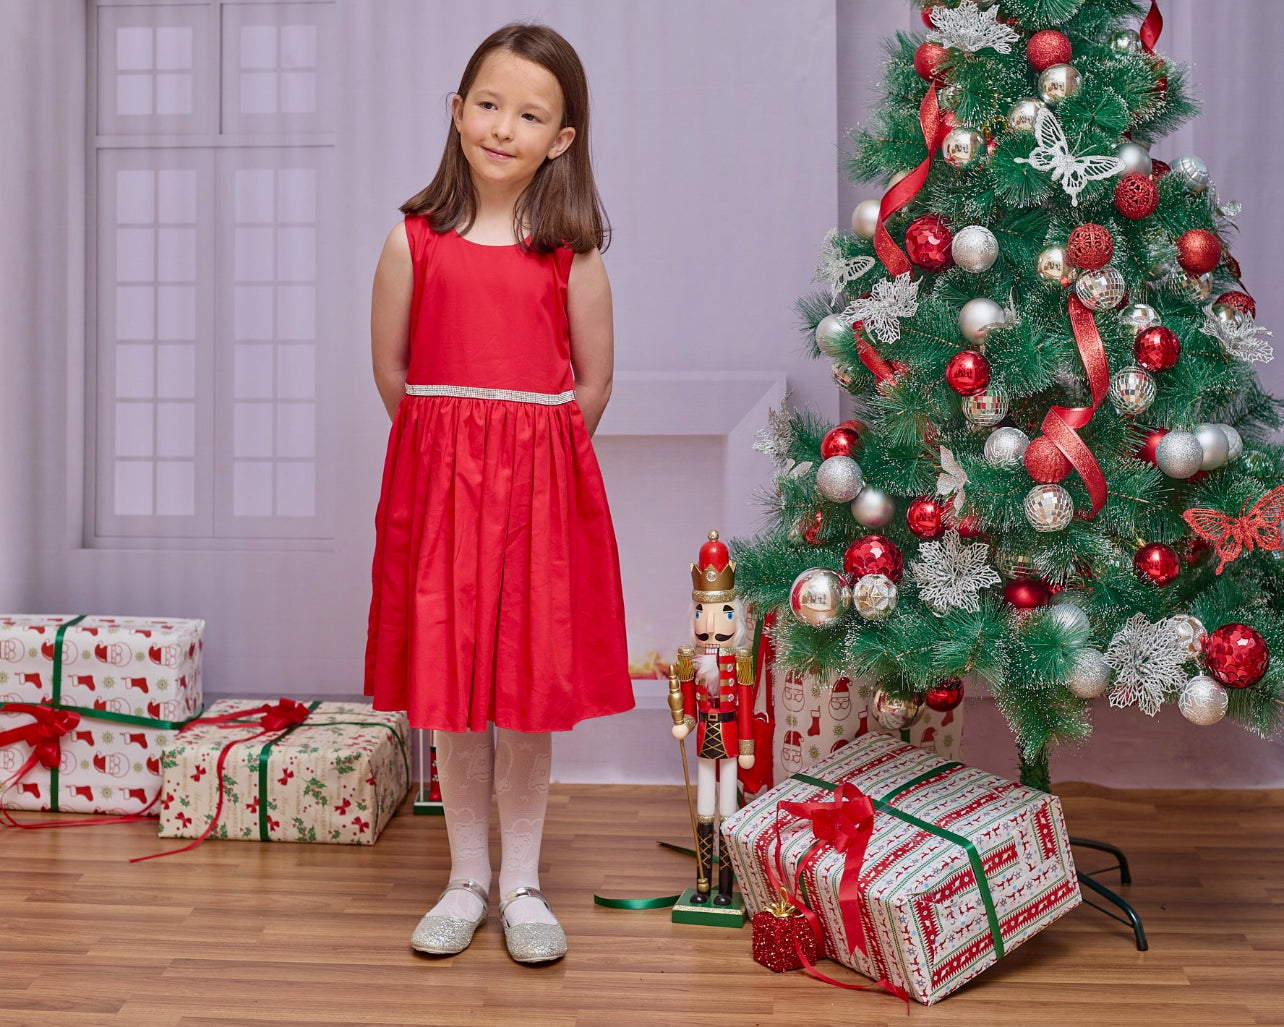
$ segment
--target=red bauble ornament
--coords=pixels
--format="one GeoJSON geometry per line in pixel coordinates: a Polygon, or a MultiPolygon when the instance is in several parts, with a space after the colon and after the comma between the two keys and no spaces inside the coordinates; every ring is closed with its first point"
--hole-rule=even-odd
{"type": "Polygon", "coordinates": [[[1068,63],[1072,57],[1072,48],[1069,38],[1060,32],[1052,29],[1046,29],[1035,33],[1027,43],[1027,61],[1036,72],[1041,72],[1054,65],[1068,63]]]}
{"type": "Polygon", "coordinates": [[[1133,561],[1134,569],[1138,574],[1146,577],[1158,587],[1164,587],[1172,583],[1178,576],[1180,569],[1180,563],[1177,552],[1170,546],[1165,543],[1156,542],[1142,546],[1135,555],[1133,561]]]}
{"type": "Polygon", "coordinates": [[[1251,626],[1239,623],[1231,623],[1220,627],[1206,636],[1203,641],[1203,655],[1210,674],[1225,686],[1233,688],[1247,688],[1257,682],[1267,670],[1270,656],[1269,649],[1261,634],[1251,626]]]}
{"type": "Polygon", "coordinates": [[[930,3],[924,5],[921,11],[921,18],[925,26],[929,29],[935,29],[935,25],[931,22],[931,13],[939,4],[930,3]]]}
{"type": "Polygon", "coordinates": [[[1134,353],[1138,365],[1148,371],[1155,372],[1170,369],[1175,365],[1181,350],[1180,341],[1174,332],[1162,325],[1154,325],[1139,332],[1134,341],[1134,353]]]}
{"type": "Polygon", "coordinates": [[[1078,226],[1070,233],[1066,252],[1068,260],[1077,267],[1088,270],[1096,270],[1106,265],[1113,254],[1114,246],[1112,237],[1107,229],[1095,223],[1085,223],[1078,226]]]}
{"type": "Polygon", "coordinates": [[[938,538],[945,533],[944,506],[934,497],[920,496],[911,502],[906,513],[907,523],[912,533],[921,539],[928,540],[938,538]]]}
{"type": "Polygon", "coordinates": [[[1178,261],[1182,268],[1192,275],[1199,275],[1212,271],[1220,262],[1222,254],[1222,244],[1213,232],[1203,229],[1192,229],[1182,233],[1177,241],[1178,261]]]}
{"type": "Polygon", "coordinates": [[[1152,158],[1152,164],[1151,177],[1157,181],[1165,175],[1169,173],[1170,169],[1170,165],[1161,160],[1152,158]]]}
{"type": "Polygon", "coordinates": [[[945,373],[947,382],[953,390],[961,396],[970,396],[984,391],[990,380],[991,370],[989,363],[985,356],[975,351],[965,350],[954,355],[947,364],[945,373]]]}
{"type": "Polygon", "coordinates": [[[1255,303],[1250,295],[1242,291],[1235,290],[1223,293],[1216,298],[1215,304],[1225,304],[1231,306],[1250,317],[1255,318],[1255,303]]]}
{"type": "Polygon", "coordinates": [[[1124,217],[1135,220],[1147,217],[1155,212],[1158,205],[1158,187],[1152,178],[1137,172],[1132,172],[1122,177],[1117,184],[1114,193],[1114,203],[1116,208],[1124,217]]]}
{"type": "Polygon", "coordinates": [[[1156,448],[1160,440],[1168,433],[1168,429],[1152,429],[1145,432],[1142,445],[1137,451],[1136,456],[1146,462],[1157,466],[1156,448]]]}
{"type": "Polygon", "coordinates": [[[822,535],[824,524],[823,512],[819,510],[809,517],[804,517],[799,524],[799,530],[806,542],[810,545],[820,545],[823,541],[822,535]]]}
{"type": "Polygon", "coordinates": [[[900,583],[903,573],[903,557],[897,546],[883,535],[869,534],[857,538],[850,543],[844,557],[844,572],[853,581],[868,574],[882,574],[896,583],[900,583]]]}
{"type": "Polygon", "coordinates": [[[890,364],[892,373],[889,377],[879,380],[874,387],[880,395],[886,395],[898,384],[900,380],[909,370],[908,365],[898,359],[891,359],[890,364]]]}
{"type": "Polygon", "coordinates": [[[947,50],[943,45],[929,41],[924,41],[916,50],[913,62],[914,68],[923,80],[941,83],[940,65],[947,55],[947,50]]]}
{"type": "Polygon", "coordinates": [[[1224,255],[1223,262],[1229,274],[1237,281],[1242,283],[1242,273],[1240,265],[1235,257],[1227,251],[1224,255]]]}
{"type": "Polygon", "coordinates": [[[939,271],[949,268],[953,263],[951,247],[952,235],[945,223],[938,215],[927,213],[913,220],[907,228],[905,240],[906,254],[913,263],[928,270],[939,271]]]}
{"type": "Polygon", "coordinates": [[[1192,536],[1187,541],[1182,554],[1183,559],[1188,566],[1197,566],[1206,560],[1212,552],[1212,548],[1210,544],[1198,536],[1192,536]]]}
{"type": "Polygon", "coordinates": [[[1003,590],[1004,601],[1014,608],[1022,610],[1035,608],[1047,605],[1050,595],[1047,584],[1040,579],[1018,579],[1007,582],[1003,590]]]}
{"type": "Polygon", "coordinates": [[[1027,471],[1034,480],[1042,483],[1049,484],[1060,482],[1070,474],[1072,467],[1070,462],[1057,446],[1047,436],[1039,436],[1032,440],[1026,449],[1023,459],[1027,471]]]}
{"type": "Polygon", "coordinates": [[[945,712],[953,709],[960,704],[964,696],[964,687],[960,678],[943,678],[924,694],[923,701],[928,708],[940,712],[945,712]]]}
{"type": "Polygon", "coordinates": [[[821,456],[826,459],[833,456],[850,456],[860,452],[862,447],[857,432],[849,427],[840,425],[829,430],[822,439],[821,446],[821,456]]]}
{"type": "Polygon", "coordinates": [[[982,537],[984,533],[980,520],[975,513],[968,513],[960,519],[954,526],[962,539],[974,539],[982,537]]]}

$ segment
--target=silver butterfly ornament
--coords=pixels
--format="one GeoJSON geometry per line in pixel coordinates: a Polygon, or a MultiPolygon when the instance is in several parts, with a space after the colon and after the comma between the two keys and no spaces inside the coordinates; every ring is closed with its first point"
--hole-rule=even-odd
{"type": "Polygon", "coordinates": [[[1051,172],[1052,182],[1059,182],[1072,201],[1072,206],[1077,206],[1077,196],[1091,181],[1109,178],[1118,174],[1125,168],[1122,159],[1108,155],[1077,155],[1070,152],[1062,125],[1051,109],[1045,107],[1036,114],[1034,133],[1037,144],[1028,158],[1014,158],[1014,162],[1029,164],[1038,171],[1051,172]]]}

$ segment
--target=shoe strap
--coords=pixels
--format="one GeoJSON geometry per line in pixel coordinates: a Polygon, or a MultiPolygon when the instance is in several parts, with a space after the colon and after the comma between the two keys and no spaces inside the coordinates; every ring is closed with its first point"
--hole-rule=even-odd
{"type": "Polygon", "coordinates": [[[502,897],[500,904],[499,911],[502,919],[507,908],[516,900],[525,897],[529,897],[537,900],[542,903],[552,912],[551,906],[543,893],[539,889],[525,886],[519,886],[502,897]]]}
{"type": "Polygon", "coordinates": [[[484,910],[489,910],[489,899],[488,890],[480,883],[471,879],[456,879],[449,882],[442,893],[442,898],[449,892],[455,890],[467,891],[474,895],[482,902],[484,910]]]}

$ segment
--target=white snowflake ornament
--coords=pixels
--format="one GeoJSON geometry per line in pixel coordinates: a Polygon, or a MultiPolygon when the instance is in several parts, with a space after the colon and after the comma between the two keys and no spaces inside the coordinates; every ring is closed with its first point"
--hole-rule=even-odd
{"type": "Polygon", "coordinates": [[[900,319],[911,317],[916,313],[919,282],[911,280],[910,272],[906,271],[892,279],[886,279],[875,284],[870,295],[855,301],[844,310],[841,316],[850,323],[862,322],[866,331],[871,333],[880,343],[889,344],[898,341],[900,337],[900,319]]]}
{"type": "Polygon", "coordinates": [[[1132,616],[1111,640],[1104,656],[1106,662],[1114,672],[1114,686],[1109,694],[1109,705],[1121,708],[1136,704],[1144,714],[1153,717],[1158,713],[1164,699],[1176,696],[1187,681],[1183,666],[1188,656],[1170,617],[1154,623],[1148,622],[1144,614],[1139,613],[1132,616]]]}
{"type": "Polygon", "coordinates": [[[1262,338],[1272,336],[1271,332],[1255,323],[1254,319],[1246,313],[1232,324],[1215,317],[1212,304],[1204,307],[1205,319],[1200,331],[1218,341],[1226,355],[1248,362],[1268,362],[1273,359],[1273,347],[1262,338]]]}
{"type": "Polygon", "coordinates": [[[861,255],[850,257],[844,256],[838,242],[839,234],[836,229],[831,229],[824,237],[819,261],[812,281],[823,282],[830,287],[832,300],[836,303],[850,285],[864,275],[874,267],[875,261],[872,257],[861,255]]]}
{"type": "Polygon", "coordinates": [[[1000,575],[988,564],[989,546],[983,542],[964,544],[957,531],[950,530],[939,540],[920,544],[917,557],[908,567],[925,604],[934,611],[941,612],[955,608],[976,612],[979,608],[979,594],[982,589],[1001,583],[1000,575]]]}
{"type": "Polygon", "coordinates": [[[936,30],[927,33],[928,39],[946,46],[974,53],[982,49],[990,48],[1004,54],[1010,53],[1012,44],[1018,40],[1018,33],[1009,26],[998,22],[999,9],[997,5],[981,10],[976,3],[966,0],[953,10],[940,5],[931,9],[930,19],[936,30]]]}

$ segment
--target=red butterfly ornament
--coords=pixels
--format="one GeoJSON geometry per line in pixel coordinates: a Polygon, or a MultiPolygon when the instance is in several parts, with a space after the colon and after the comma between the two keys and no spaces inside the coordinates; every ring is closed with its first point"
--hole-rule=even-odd
{"type": "Polygon", "coordinates": [[[1252,551],[1256,546],[1266,551],[1284,550],[1281,524],[1284,520],[1284,485],[1271,490],[1249,509],[1242,509],[1240,517],[1234,518],[1215,510],[1203,508],[1193,508],[1183,512],[1182,517],[1190,526],[1196,535],[1213,545],[1220,561],[1215,574],[1220,575],[1226,563],[1234,560],[1245,551],[1252,551]]]}

